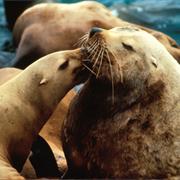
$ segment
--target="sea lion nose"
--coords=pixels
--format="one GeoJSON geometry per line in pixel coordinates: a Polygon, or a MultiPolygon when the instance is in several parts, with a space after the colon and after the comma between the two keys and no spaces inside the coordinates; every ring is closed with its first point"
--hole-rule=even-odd
{"type": "Polygon", "coordinates": [[[102,29],[97,27],[93,27],[90,31],[89,36],[90,38],[95,34],[99,32],[102,32],[102,29]]]}

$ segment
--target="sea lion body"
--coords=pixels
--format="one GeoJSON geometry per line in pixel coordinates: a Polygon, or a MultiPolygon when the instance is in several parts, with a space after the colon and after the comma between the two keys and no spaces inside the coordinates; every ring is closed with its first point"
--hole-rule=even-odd
{"type": "Polygon", "coordinates": [[[144,31],[130,27],[125,28],[116,28],[109,30],[95,29],[90,32],[89,38],[83,48],[87,50],[87,55],[92,63],[92,71],[96,74],[91,76],[82,89],[76,96],[70,107],[67,118],[64,122],[62,134],[63,148],[67,159],[68,169],[65,177],[70,178],[165,178],[175,176],[180,176],[180,90],[180,66],[172,56],[168,52],[162,44],[157,41],[154,37],[144,31]],[[98,46],[92,48],[93,42],[97,42],[98,46]]]}
{"type": "MultiPolygon", "coordinates": [[[[64,119],[65,119],[69,105],[71,101],[76,94],[75,89],[71,89],[66,95],[59,103],[51,116],[41,130],[39,134],[46,140],[51,148],[56,159],[57,165],[58,163],[59,172],[62,172],[63,175],[67,168],[66,160],[63,152],[62,149],[61,141],[59,141],[59,132],[61,131],[61,127],[64,119]]],[[[4,84],[4,83],[13,78],[21,72],[24,71],[16,68],[3,68],[1,69],[0,70],[0,85],[4,84]]],[[[28,178],[32,179],[37,178],[35,171],[34,170],[34,169],[30,163],[29,159],[27,159],[27,160],[23,167],[23,169],[20,174],[26,178],[28,178]]]]}
{"type": "Polygon", "coordinates": [[[21,177],[16,171],[20,172],[29,153],[33,142],[36,138],[39,132],[54,110],[58,103],[72,87],[81,81],[80,75],[82,67],[82,53],[78,50],[71,51],[57,52],[46,56],[37,61],[13,78],[0,86],[0,112],[1,110],[0,129],[1,133],[0,140],[0,178],[4,178],[13,179],[15,174],[17,175],[17,179],[21,177]]]}
{"type": "Polygon", "coordinates": [[[13,32],[14,42],[17,47],[18,45],[15,67],[23,68],[34,61],[38,56],[38,58],[42,56],[56,51],[61,50],[73,49],[77,47],[77,43],[80,37],[84,35],[91,27],[95,26],[99,26],[105,28],[112,28],[112,22],[116,21],[116,18],[112,17],[110,11],[106,10],[104,6],[98,3],[94,2],[81,2],[77,3],[70,4],[48,3],[44,3],[36,5],[31,8],[27,9],[18,19],[15,25],[13,32]],[[83,15],[86,14],[86,16],[83,15]]]}
{"type": "MultiPolygon", "coordinates": [[[[31,63],[37,59],[47,54],[60,50],[64,50],[73,49],[79,46],[83,40],[82,38],[79,42],[79,38],[86,34],[93,26],[100,27],[106,29],[110,29],[117,26],[121,26],[121,27],[129,25],[134,26],[138,26],[124,21],[112,15],[112,13],[106,7],[101,4],[97,2],[91,1],[84,1],[76,3],[69,4],[49,3],[51,4],[45,3],[33,6],[22,13],[22,15],[18,18],[14,27],[13,34],[14,43],[17,48],[17,52],[15,60],[12,63],[15,67],[24,68],[31,63]]],[[[180,60],[180,51],[179,47],[176,42],[166,35],[160,32],[143,27],[141,28],[151,33],[166,46],[169,52],[173,54],[177,60],[180,60]]]]}
{"type": "Polygon", "coordinates": [[[21,1],[7,0],[9,1],[4,0],[3,2],[5,10],[6,20],[8,24],[9,29],[12,30],[13,30],[13,28],[17,18],[19,17],[24,10],[38,3],[39,3],[45,2],[43,3],[52,2],[54,1],[50,0],[35,0],[21,1]],[[14,7],[16,7],[16,11],[14,11],[14,7]]]}

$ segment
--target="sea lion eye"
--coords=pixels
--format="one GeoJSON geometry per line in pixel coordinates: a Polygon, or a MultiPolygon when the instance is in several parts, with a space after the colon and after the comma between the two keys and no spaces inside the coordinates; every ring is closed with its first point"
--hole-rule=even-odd
{"type": "Polygon", "coordinates": [[[68,67],[69,61],[70,60],[66,60],[65,62],[60,65],[58,69],[61,70],[63,70],[68,67]]]}
{"type": "Polygon", "coordinates": [[[132,46],[127,44],[123,42],[122,43],[123,47],[128,50],[131,51],[135,51],[132,46]]]}

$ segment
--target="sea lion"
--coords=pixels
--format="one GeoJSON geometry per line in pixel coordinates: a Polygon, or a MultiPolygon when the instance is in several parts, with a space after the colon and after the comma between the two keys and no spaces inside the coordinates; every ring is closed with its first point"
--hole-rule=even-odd
{"type": "Polygon", "coordinates": [[[59,102],[68,91],[75,85],[83,81],[85,77],[83,73],[82,58],[83,54],[78,48],[77,50],[52,53],[42,58],[31,65],[18,75],[0,86],[0,96],[1,102],[0,109],[1,113],[0,128],[1,133],[0,140],[0,179],[24,179],[19,174],[30,151],[32,143],[36,138],[39,132],[52,113],[59,102]]]}
{"type": "Polygon", "coordinates": [[[49,4],[45,3],[36,5],[26,10],[22,14],[17,20],[14,27],[13,34],[14,43],[17,48],[17,52],[16,57],[12,62],[12,66],[20,68],[24,68],[35,60],[47,54],[58,50],[62,50],[73,49],[79,47],[78,40],[87,32],[94,26],[103,28],[110,29],[114,27],[119,26],[123,27],[128,25],[137,26],[151,33],[166,46],[168,50],[176,59],[180,61],[180,49],[176,42],[166,35],[160,32],[136,25],[131,24],[120,19],[112,15],[112,13],[106,7],[101,4],[97,2],[91,1],[84,1],[76,3],[68,4],[63,4],[53,3],[49,4]]]}
{"type": "Polygon", "coordinates": [[[98,28],[93,28],[90,32],[82,48],[87,54],[88,68],[91,68],[92,75],[71,103],[68,113],[67,118],[64,122],[62,134],[63,149],[67,160],[68,168],[65,178],[125,178],[132,179],[143,178],[148,179],[165,178],[175,176],[180,176],[180,77],[180,66],[177,62],[160,42],[148,33],[137,28],[127,27],[122,28],[118,27],[110,30],[105,30],[98,28]]]}
{"type": "Polygon", "coordinates": [[[12,31],[17,18],[18,18],[23,11],[28,8],[38,3],[47,2],[53,2],[53,0],[31,0],[25,1],[17,0],[19,1],[9,0],[3,0],[4,7],[5,11],[6,19],[8,24],[8,28],[12,31]],[[16,8],[16,10],[13,9],[16,8]]]}
{"type": "MultiPolygon", "coordinates": [[[[76,94],[75,90],[71,89],[66,95],[59,103],[51,116],[41,130],[39,134],[46,140],[51,148],[56,159],[57,165],[58,163],[59,172],[65,173],[64,172],[66,171],[67,167],[66,161],[62,149],[61,141],[59,141],[59,133],[61,130],[62,123],[66,116],[69,105],[71,101],[76,94]]],[[[3,68],[1,69],[0,70],[0,85],[1,85],[19,74],[22,70],[15,68],[3,68]]],[[[25,164],[21,172],[21,173],[25,178],[29,178],[32,179],[37,178],[34,169],[30,163],[29,159],[28,158],[25,164]]]]}

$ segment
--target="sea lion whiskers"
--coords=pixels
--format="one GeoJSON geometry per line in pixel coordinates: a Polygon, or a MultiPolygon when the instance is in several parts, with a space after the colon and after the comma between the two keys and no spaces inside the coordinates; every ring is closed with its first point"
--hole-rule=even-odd
{"type": "Polygon", "coordinates": [[[82,65],[94,75],[96,76],[96,73],[90,68],[85,64],[83,63],[82,65]]]}
{"type": "Polygon", "coordinates": [[[101,46],[98,54],[96,58],[92,67],[94,68],[92,69],[94,69],[99,59],[99,55],[100,56],[103,49],[101,46]]]}
{"type": "Polygon", "coordinates": [[[96,56],[98,52],[99,41],[98,43],[98,40],[96,44],[93,48],[93,49],[87,51],[90,53],[88,57],[88,58],[93,57],[91,59],[93,60],[96,56]]]}
{"type": "Polygon", "coordinates": [[[99,66],[97,74],[96,78],[97,77],[98,79],[102,65],[104,55],[105,49],[103,48],[101,55],[100,63],[99,66]]]}
{"type": "Polygon", "coordinates": [[[85,43],[87,42],[88,33],[86,33],[86,34],[79,38],[79,39],[73,46],[73,47],[76,46],[81,46],[85,43]]]}
{"type": "Polygon", "coordinates": [[[82,44],[82,47],[86,48],[88,52],[89,52],[93,51],[98,44],[99,43],[97,37],[94,41],[94,39],[89,39],[89,34],[88,32],[86,38],[85,36],[86,40],[85,38],[85,42],[86,43],[82,44]]]}
{"type": "MultiPolygon", "coordinates": [[[[97,56],[93,65],[93,69],[95,67],[98,61],[99,57],[100,56],[102,51],[104,48],[104,42],[103,41],[99,42],[98,40],[99,45],[98,43],[99,49],[100,47],[99,54],[97,56]]],[[[98,48],[97,49],[98,51],[98,48]]]]}
{"type": "Polygon", "coordinates": [[[88,56],[91,57],[91,59],[93,63],[93,67],[96,60],[96,57],[99,54],[98,52],[99,52],[99,43],[97,44],[97,47],[94,50],[93,52],[90,53],[92,55],[88,56]],[[96,51],[94,52],[94,51],[96,51]],[[92,57],[91,57],[92,56],[92,57]]]}
{"type": "MultiPolygon", "coordinates": [[[[116,62],[118,66],[118,69],[120,73],[120,80],[122,84],[123,82],[123,76],[122,65],[121,61],[116,60],[118,59],[116,55],[115,54],[114,50],[112,50],[109,48],[110,53],[111,53],[114,58],[114,59],[116,62]]],[[[118,50],[118,52],[119,52],[119,51],[118,50]]]]}
{"type": "Polygon", "coordinates": [[[90,72],[97,76],[95,77],[98,78],[98,76],[99,76],[102,65],[105,49],[105,44],[103,40],[98,38],[94,39],[90,39],[86,41],[87,42],[83,44],[82,47],[86,49],[89,54],[89,55],[85,61],[84,59],[84,63],[86,61],[91,62],[89,61],[93,62],[93,66],[91,67],[94,69],[92,69],[86,65],[85,66],[90,72]],[[100,61],[100,63],[97,69],[97,74],[94,70],[98,62],[99,59],[100,61]],[[92,60],[86,60],[90,58],[92,60]]]}
{"type": "Polygon", "coordinates": [[[109,56],[109,52],[106,48],[105,50],[109,64],[110,68],[111,79],[112,87],[112,103],[113,105],[115,101],[114,94],[114,79],[113,77],[112,64],[109,56]]]}

